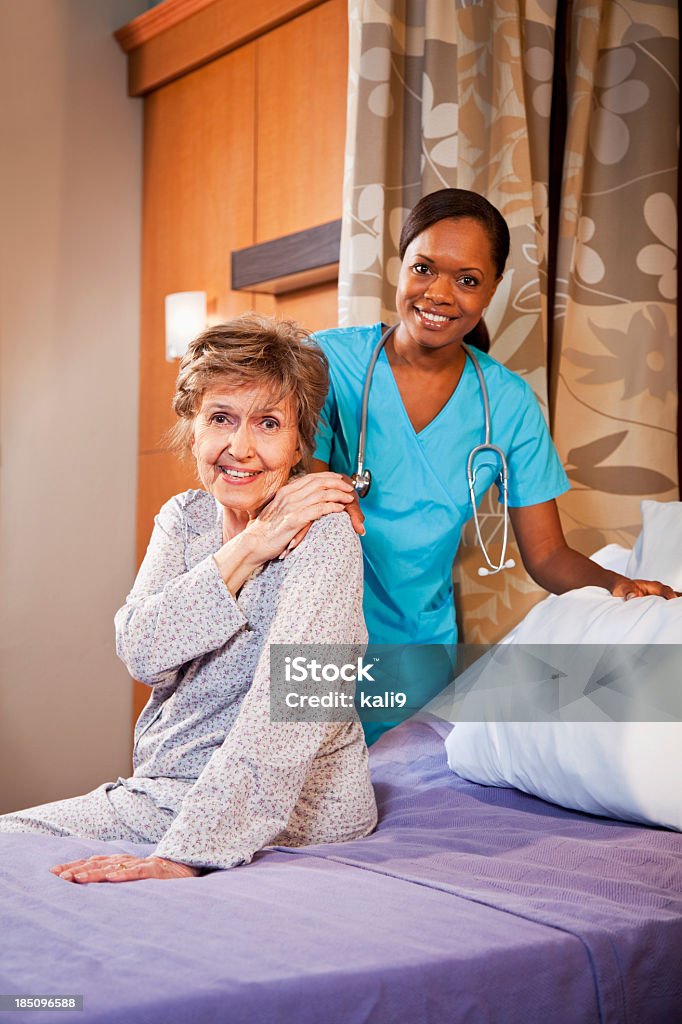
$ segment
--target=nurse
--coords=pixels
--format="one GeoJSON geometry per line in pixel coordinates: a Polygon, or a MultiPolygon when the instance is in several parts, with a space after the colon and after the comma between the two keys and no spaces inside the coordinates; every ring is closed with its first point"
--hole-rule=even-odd
{"type": "MultiPolygon", "coordinates": [[[[444,189],[424,197],[409,214],[400,238],[401,268],[397,291],[398,324],[378,357],[370,387],[365,462],[372,469],[373,485],[361,502],[366,531],[363,541],[365,576],[364,611],[372,644],[455,644],[457,637],[453,600],[452,567],[463,527],[472,514],[467,475],[468,452],[484,440],[485,422],[482,391],[475,367],[461,343],[486,348],[487,332],[481,317],[499,285],[509,252],[509,230],[500,212],[479,194],[461,189],[444,189]]],[[[510,516],[525,568],[538,584],[555,594],[586,585],[601,586],[620,598],[656,594],[673,598],[675,592],[659,583],[634,581],[602,568],[566,544],[554,499],[570,487],[535,397],[527,383],[483,351],[476,352],[490,399],[492,442],[504,451],[508,465],[508,500],[510,516]]],[[[317,436],[314,468],[352,475],[356,468],[362,395],[370,358],[386,327],[376,325],[320,331],[315,337],[330,362],[330,388],[317,436]]],[[[476,461],[475,491],[477,503],[500,472],[499,460],[486,451],[476,461]]],[[[368,741],[377,738],[382,728],[367,729],[368,741]]]]}

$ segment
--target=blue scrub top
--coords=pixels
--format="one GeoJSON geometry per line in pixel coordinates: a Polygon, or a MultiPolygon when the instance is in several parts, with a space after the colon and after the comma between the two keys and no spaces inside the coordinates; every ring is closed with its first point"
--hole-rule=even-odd
{"type": "MultiPolygon", "coordinates": [[[[362,539],[365,567],[364,612],[372,644],[455,644],[457,637],[453,599],[452,566],[464,524],[472,516],[466,469],[469,451],[484,440],[485,422],[481,392],[474,366],[468,357],[459,384],[443,409],[420,433],[415,432],[406,411],[384,349],[377,362],[370,391],[365,465],[373,472],[370,493],[361,501],[367,535],[362,539]]],[[[556,497],[570,487],[535,396],[526,382],[485,353],[477,353],[490,398],[493,442],[505,452],[509,469],[509,506],[531,506],[556,497]]],[[[370,358],[383,330],[381,324],[321,331],[314,336],[330,362],[330,388],[318,431],[315,457],[329,464],[332,470],[350,475],[355,471],[363,384],[370,358]]],[[[479,456],[475,490],[478,503],[500,470],[491,452],[479,456]]]]}

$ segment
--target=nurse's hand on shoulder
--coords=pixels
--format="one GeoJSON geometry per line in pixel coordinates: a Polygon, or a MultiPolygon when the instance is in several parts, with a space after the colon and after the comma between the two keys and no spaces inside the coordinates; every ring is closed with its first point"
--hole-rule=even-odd
{"type": "Polygon", "coordinates": [[[328,471],[297,477],[282,487],[245,530],[257,541],[259,554],[265,560],[284,556],[300,544],[314,521],[328,514],[347,510],[357,532],[364,533],[362,522],[365,516],[360,511],[355,490],[349,478],[328,471]]]}
{"type": "Polygon", "coordinates": [[[171,879],[191,877],[199,875],[199,869],[162,858],[153,856],[142,858],[126,855],[116,854],[97,856],[53,866],[50,871],[64,880],[80,884],[100,882],[126,882],[153,878],[158,879],[171,879]]]}
{"type": "MultiPolygon", "coordinates": [[[[356,533],[361,536],[364,536],[366,531],[364,525],[365,516],[360,505],[359,498],[351,479],[347,474],[340,474],[341,478],[347,486],[351,488],[351,503],[347,505],[345,509],[349,516],[356,533]]],[[[316,459],[312,459],[311,467],[312,473],[315,477],[323,476],[330,471],[328,464],[316,459]]]]}
{"type": "Polygon", "coordinates": [[[626,600],[639,597],[650,596],[659,596],[668,600],[682,596],[670,587],[657,581],[653,581],[621,577],[611,589],[612,595],[626,600]]]}

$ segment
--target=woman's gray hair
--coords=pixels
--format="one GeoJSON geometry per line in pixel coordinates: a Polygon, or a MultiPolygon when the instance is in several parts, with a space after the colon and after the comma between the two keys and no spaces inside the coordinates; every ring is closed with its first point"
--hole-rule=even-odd
{"type": "Polygon", "coordinates": [[[207,388],[221,381],[237,386],[264,386],[271,389],[273,404],[289,397],[293,399],[303,460],[292,472],[306,472],[305,466],[313,452],[317,425],[328,391],[328,366],[326,356],[311,339],[309,333],[293,320],[277,320],[250,312],[224,323],[210,327],[193,340],[181,361],[172,405],[179,419],[170,433],[170,447],[184,454],[189,450],[193,436],[193,423],[207,388]]]}

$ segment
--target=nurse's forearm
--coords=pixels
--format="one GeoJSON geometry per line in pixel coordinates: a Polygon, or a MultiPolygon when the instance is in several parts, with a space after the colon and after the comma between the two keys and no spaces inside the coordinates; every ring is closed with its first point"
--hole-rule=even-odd
{"type": "MultiPolygon", "coordinates": [[[[365,517],[359,502],[357,493],[355,493],[353,503],[347,506],[346,510],[350,517],[351,521],[356,533],[361,536],[365,535],[364,521],[365,517]]],[[[310,465],[311,472],[316,473],[329,471],[329,464],[318,459],[312,458],[310,465]]],[[[351,482],[351,478],[344,475],[344,478],[347,482],[351,482]]]]}
{"type": "Polygon", "coordinates": [[[674,590],[658,581],[635,580],[605,569],[567,545],[562,530],[555,502],[551,501],[524,508],[510,508],[510,516],[525,568],[538,584],[553,593],[560,594],[570,590],[590,586],[602,587],[618,597],[625,598],[653,595],[671,599],[677,595],[674,590]]]}
{"type": "Polygon", "coordinates": [[[552,552],[550,556],[538,564],[527,564],[524,559],[524,565],[535,582],[552,593],[560,594],[570,590],[588,586],[597,586],[612,592],[617,585],[625,579],[622,575],[605,569],[585,556],[566,545],[552,552]]]}
{"type": "Polygon", "coordinates": [[[560,594],[572,589],[595,585],[611,591],[626,578],[603,568],[566,544],[555,502],[549,501],[537,505],[510,509],[510,516],[525,568],[534,580],[545,589],[553,593],[560,594]]]}

